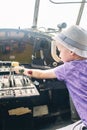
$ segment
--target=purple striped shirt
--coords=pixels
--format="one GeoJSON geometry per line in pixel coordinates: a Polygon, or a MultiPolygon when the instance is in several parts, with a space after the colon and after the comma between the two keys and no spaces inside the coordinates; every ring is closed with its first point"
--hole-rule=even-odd
{"type": "Polygon", "coordinates": [[[54,69],[56,75],[59,81],[60,80],[64,80],[68,90],[71,96],[77,111],[81,119],[86,126],[87,126],[87,60],[78,60],[74,61],[66,62],[64,64],[59,66],[54,69]]]}

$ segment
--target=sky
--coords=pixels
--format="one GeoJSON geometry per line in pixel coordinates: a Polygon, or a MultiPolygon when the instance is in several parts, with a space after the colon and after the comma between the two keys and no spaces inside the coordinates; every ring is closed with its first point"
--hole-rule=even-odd
{"type": "MultiPolygon", "coordinates": [[[[35,5],[35,0],[0,0],[0,28],[19,28],[19,27],[23,29],[27,28],[31,28],[33,24],[34,9],[35,5]]],[[[80,4],[54,4],[49,1],[49,0],[40,0],[40,4],[38,16],[37,28],[47,29],[48,28],[57,28],[57,25],[63,22],[66,22],[67,24],[67,26],[69,26],[73,24],[76,24],[76,21],[80,7],[80,4]]],[[[87,4],[85,4],[84,10],[80,24],[83,28],[87,28],[87,4]]],[[[62,1],[66,1],[64,0],[54,0],[57,2],[62,1]]],[[[70,0],[72,1],[77,1],[75,0],[70,0]]],[[[81,0],[76,0],[79,1],[81,0]]]]}

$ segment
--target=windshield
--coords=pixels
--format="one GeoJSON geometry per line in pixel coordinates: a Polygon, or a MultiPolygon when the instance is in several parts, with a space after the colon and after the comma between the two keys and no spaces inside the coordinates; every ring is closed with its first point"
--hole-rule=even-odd
{"type": "MultiPolygon", "coordinates": [[[[30,28],[32,26],[33,22],[34,11],[35,3],[36,0],[4,0],[0,0],[0,28],[19,28],[17,27],[24,28],[30,28]]],[[[62,22],[66,22],[68,26],[73,25],[71,24],[76,24],[76,19],[77,21],[78,14],[81,4],[82,3],[60,4],[54,4],[48,0],[40,0],[38,16],[38,22],[37,24],[38,28],[44,27],[43,28],[43,30],[50,27],[52,28],[56,28],[58,24],[62,22]]],[[[80,24],[84,27],[87,28],[86,24],[87,24],[86,20],[87,18],[87,14],[86,16],[87,10],[87,5],[86,3],[84,9],[80,24]]],[[[83,0],[53,0],[51,1],[58,2],[80,2],[83,0]]]]}

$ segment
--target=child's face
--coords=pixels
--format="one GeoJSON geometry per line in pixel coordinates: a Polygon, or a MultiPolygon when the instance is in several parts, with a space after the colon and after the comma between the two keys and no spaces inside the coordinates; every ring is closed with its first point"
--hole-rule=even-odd
{"type": "Polygon", "coordinates": [[[73,60],[73,56],[71,51],[64,47],[63,45],[59,44],[57,45],[59,52],[60,50],[60,55],[59,56],[63,62],[65,62],[73,60]]]}

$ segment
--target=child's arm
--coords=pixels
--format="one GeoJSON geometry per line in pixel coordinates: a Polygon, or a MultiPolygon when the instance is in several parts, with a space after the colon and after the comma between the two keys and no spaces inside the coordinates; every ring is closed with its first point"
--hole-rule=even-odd
{"type": "Polygon", "coordinates": [[[43,70],[37,69],[28,69],[23,67],[17,66],[19,67],[14,67],[14,69],[13,69],[16,73],[20,73],[22,71],[24,75],[26,75],[34,78],[43,79],[56,78],[56,76],[54,72],[54,69],[43,70]]]}

